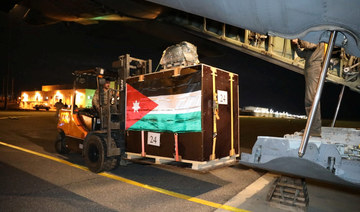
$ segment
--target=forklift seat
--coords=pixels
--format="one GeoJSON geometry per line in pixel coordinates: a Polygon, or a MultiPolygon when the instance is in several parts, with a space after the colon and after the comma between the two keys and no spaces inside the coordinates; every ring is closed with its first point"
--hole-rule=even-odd
{"type": "Polygon", "coordinates": [[[79,109],[77,114],[83,125],[86,129],[88,131],[98,130],[100,127],[98,123],[97,125],[97,120],[99,117],[97,111],[91,108],[86,108],[82,109],[79,109]]]}

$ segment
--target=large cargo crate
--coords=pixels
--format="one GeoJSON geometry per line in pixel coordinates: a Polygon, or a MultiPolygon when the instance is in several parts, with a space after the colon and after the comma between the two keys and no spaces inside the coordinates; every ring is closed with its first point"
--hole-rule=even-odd
{"type": "Polygon", "coordinates": [[[126,140],[126,150],[129,155],[135,155],[190,162],[203,162],[232,159],[239,155],[239,130],[238,75],[203,64],[186,67],[179,67],[158,72],[134,77],[127,79],[126,140]]]}

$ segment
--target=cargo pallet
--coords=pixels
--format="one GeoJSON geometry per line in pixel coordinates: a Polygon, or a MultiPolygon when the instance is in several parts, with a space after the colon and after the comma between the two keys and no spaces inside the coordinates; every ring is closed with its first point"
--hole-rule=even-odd
{"type": "Polygon", "coordinates": [[[234,164],[239,156],[239,155],[228,156],[221,158],[213,160],[207,161],[197,161],[182,159],[177,160],[174,158],[164,157],[153,155],[149,155],[143,156],[139,153],[135,153],[127,152],[127,159],[131,160],[148,159],[155,159],[154,163],[157,164],[168,164],[174,162],[178,162],[183,164],[187,164],[191,165],[191,169],[193,170],[202,171],[212,169],[216,167],[222,166],[226,166],[234,164]]]}

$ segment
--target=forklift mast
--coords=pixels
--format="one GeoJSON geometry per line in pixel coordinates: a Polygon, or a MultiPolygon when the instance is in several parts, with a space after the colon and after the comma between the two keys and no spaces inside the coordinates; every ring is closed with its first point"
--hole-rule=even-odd
{"type": "Polygon", "coordinates": [[[128,77],[150,73],[152,72],[152,60],[145,60],[139,59],[132,57],[128,54],[125,55],[119,56],[119,60],[113,62],[112,66],[117,72],[117,79],[115,82],[115,89],[119,95],[119,98],[113,98],[110,104],[107,104],[108,108],[107,110],[108,114],[107,133],[107,137],[106,141],[107,145],[107,157],[119,155],[124,152],[125,144],[124,146],[125,138],[125,125],[126,103],[126,80],[128,77]],[[114,134],[112,134],[113,130],[118,131],[119,133],[119,140],[123,143],[119,149],[116,145],[112,145],[114,137],[113,139],[114,134]],[[116,112],[114,113],[110,110],[111,105],[116,105],[116,112]]]}
{"type": "Polygon", "coordinates": [[[151,59],[147,60],[138,59],[130,56],[131,55],[127,54],[125,55],[119,56],[119,60],[115,61],[112,63],[112,67],[117,70],[118,74],[118,79],[115,86],[119,88],[120,93],[119,94],[120,98],[119,107],[118,107],[121,115],[120,116],[120,121],[121,125],[120,128],[123,132],[125,129],[125,125],[126,103],[126,80],[128,77],[145,74],[152,73],[152,61],[151,59]]]}

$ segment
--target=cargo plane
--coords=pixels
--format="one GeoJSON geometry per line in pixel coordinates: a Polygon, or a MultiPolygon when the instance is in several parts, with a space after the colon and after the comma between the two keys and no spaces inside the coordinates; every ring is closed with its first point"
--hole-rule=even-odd
{"type": "MultiPolygon", "coordinates": [[[[295,54],[290,44],[290,39],[299,38],[313,43],[326,42],[328,46],[313,107],[318,105],[324,83],[328,81],[346,86],[360,93],[359,63],[360,51],[360,1],[356,0],[341,1],[333,0],[304,0],[300,1],[292,0],[275,0],[271,1],[261,0],[171,0],[120,0],[65,0],[61,1],[45,0],[25,0],[21,1],[3,1],[2,4],[6,4],[10,15],[15,18],[19,18],[29,24],[36,25],[52,24],[58,22],[76,22],[82,24],[95,24],[101,21],[128,21],[134,22],[152,20],[179,24],[192,32],[211,40],[247,53],[303,74],[303,62],[295,54]],[[337,58],[331,58],[335,53],[337,58]]],[[[290,135],[283,138],[260,137],[254,146],[252,154],[242,154],[240,163],[254,167],[344,184],[360,185],[360,171],[359,130],[330,128],[325,129],[321,139],[314,139],[309,136],[309,129],[312,124],[314,113],[311,112],[303,135],[290,135]]]]}

